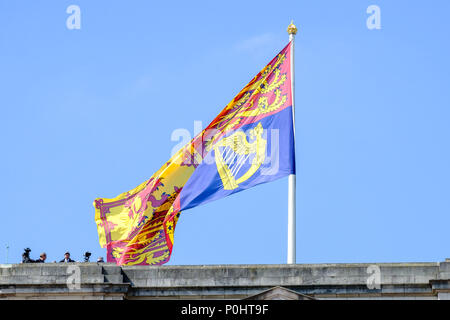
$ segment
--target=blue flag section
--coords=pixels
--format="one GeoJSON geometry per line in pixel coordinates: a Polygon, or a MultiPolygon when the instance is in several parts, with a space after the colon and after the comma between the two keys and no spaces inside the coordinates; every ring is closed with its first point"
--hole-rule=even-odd
{"type": "Polygon", "coordinates": [[[228,133],[215,143],[213,148],[209,150],[204,159],[184,186],[180,194],[180,210],[185,210],[211,201],[216,200],[252,187],[256,185],[272,181],[295,173],[295,157],[292,112],[292,107],[288,107],[279,112],[249,124],[244,125],[238,129],[228,133]]]}

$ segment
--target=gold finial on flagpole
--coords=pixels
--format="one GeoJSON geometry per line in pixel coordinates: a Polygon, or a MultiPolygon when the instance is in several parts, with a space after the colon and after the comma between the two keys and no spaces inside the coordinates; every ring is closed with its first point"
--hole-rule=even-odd
{"type": "Polygon", "coordinates": [[[298,30],[296,26],[294,24],[292,19],[291,22],[287,29],[288,34],[292,34],[294,35],[296,34],[298,30]]]}

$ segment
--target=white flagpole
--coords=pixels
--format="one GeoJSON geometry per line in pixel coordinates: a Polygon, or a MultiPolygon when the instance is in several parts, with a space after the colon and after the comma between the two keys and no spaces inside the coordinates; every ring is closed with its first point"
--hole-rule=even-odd
{"type": "MultiPolygon", "coordinates": [[[[291,174],[288,178],[288,234],[287,257],[287,264],[296,264],[296,193],[296,174],[291,174]]],[[[295,79],[294,66],[294,54],[295,36],[297,32],[296,26],[291,22],[287,29],[289,35],[289,39],[291,43],[290,62],[291,86],[292,108],[293,123],[294,141],[294,147],[295,145],[295,88],[294,84],[295,79]]]]}

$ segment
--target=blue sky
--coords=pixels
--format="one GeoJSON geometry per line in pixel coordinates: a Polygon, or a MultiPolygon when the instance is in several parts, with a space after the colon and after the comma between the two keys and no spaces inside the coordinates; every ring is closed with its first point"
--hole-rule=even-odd
{"type": "MultiPolygon", "coordinates": [[[[174,129],[185,128],[193,132],[195,120],[208,124],[249,80],[288,43],[287,26],[292,18],[300,29],[296,41],[297,257],[297,263],[440,261],[449,256],[450,195],[450,64],[449,21],[450,4],[447,0],[423,1],[348,0],[344,1],[170,1],[2,1],[0,5],[0,143],[0,198],[2,206],[0,228],[0,264],[6,261],[5,245],[9,244],[9,262],[19,262],[23,248],[31,247],[33,259],[42,251],[47,251],[49,261],[60,260],[67,249],[77,261],[87,249],[96,257],[105,254],[98,242],[92,202],[97,197],[113,197],[136,186],[147,179],[166,161],[177,142],[170,139],[174,129]],[[81,30],[70,30],[66,27],[67,7],[74,4],[81,8],[81,30]],[[381,30],[369,30],[366,25],[368,6],[374,4],[381,8],[381,30]]],[[[269,263],[286,263],[287,231],[287,182],[286,178],[183,212],[177,227],[171,265],[269,263]]]]}

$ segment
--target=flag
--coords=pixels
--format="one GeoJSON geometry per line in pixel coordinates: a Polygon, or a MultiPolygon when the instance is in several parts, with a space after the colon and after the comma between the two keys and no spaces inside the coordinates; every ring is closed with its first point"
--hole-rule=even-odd
{"type": "Polygon", "coordinates": [[[172,253],[175,227],[182,211],[232,194],[262,183],[270,182],[295,172],[290,63],[291,42],[281,52],[252,79],[205,129],[182,148],[149,179],[134,189],[121,194],[113,199],[99,198],[94,201],[95,215],[100,245],[107,248],[107,261],[123,265],[159,265],[168,262],[172,253]]]}

